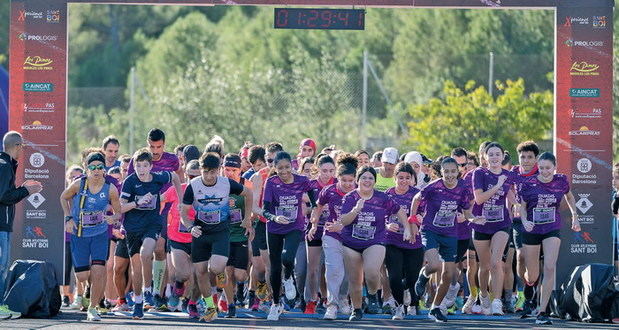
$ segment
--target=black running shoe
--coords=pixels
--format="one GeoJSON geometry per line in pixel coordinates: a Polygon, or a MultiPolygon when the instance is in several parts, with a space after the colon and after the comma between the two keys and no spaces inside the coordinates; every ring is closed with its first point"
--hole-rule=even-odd
{"type": "Polygon", "coordinates": [[[436,322],[447,322],[447,319],[445,315],[441,312],[440,308],[436,307],[429,312],[428,316],[436,322]]]}
{"type": "Polygon", "coordinates": [[[416,293],[418,297],[422,298],[424,295],[426,290],[426,286],[429,280],[429,278],[424,275],[424,269],[426,268],[422,268],[419,273],[419,275],[417,281],[415,285],[415,293],[416,293]]]}
{"type": "Polygon", "coordinates": [[[523,319],[527,318],[532,316],[532,313],[534,309],[534,304],[531,300],[527,300],[526,302],[525,300],[520,318],[523,319]]]}
{"type": "Polygon", "coordinates": [[[361,309],[354,309],[349,318],[349,321],[358,321],[362,319],[363,315],[361,309]]]}
{"type": "Polygon", "coordinates": [[[537,317],[536,322],[537,325],[552,325],[552,322],[546,312],[540,312],[537,317]]]}
{"type": "Polygon", "coordinates": [[[226,318],[236,318],[236,305],[234,304],[229,304],[228,307],[228,311],[225,317],[226,318]]]}

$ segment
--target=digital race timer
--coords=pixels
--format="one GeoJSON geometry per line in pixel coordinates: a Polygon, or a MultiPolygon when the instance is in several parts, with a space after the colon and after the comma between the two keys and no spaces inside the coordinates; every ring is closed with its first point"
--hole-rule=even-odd
{"type": "Polygon", "coordinates": [[[365,10],[349,9],[330,9],[322,8],[318,9],[296,8],[275,8],[274,23],[274,27],[278,29],[323,29],[346,30],[364,30],[365,14],[365,10]]]}

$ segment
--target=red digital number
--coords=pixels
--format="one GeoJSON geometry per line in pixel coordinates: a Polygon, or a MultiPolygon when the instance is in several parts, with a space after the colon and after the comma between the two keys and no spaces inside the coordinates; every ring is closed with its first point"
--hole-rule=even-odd
{"type": "Polygon", "coordinates": [[[288,24],[288,11],[286,10],[279,10],[278,13],[277,17],[276,22],[277,27],[287,26],[288,24]]]}
{"type": "Polygon", "coordinates": [[[344,26],[348,26],[349,18],[349,13],[338,13],[338,19],[343,22],[344,26]]]}
{"type": "Polygon", "coordinates": [[[315,22],[318,18],[319,16],[319,12],[316,10],[310,10],[309,13],[309,17],[307,20],[307,27],[308,27],[312,28],[317,26],[317,24],[315,24],[315,22]]]}
{"type": "Polygon", "coordinates": [[[324,28],[329,27],[331,24],[332,15],[331,11],[323,11],[321,14],[321,18],[323,22],[320,26],[324,28]]]}

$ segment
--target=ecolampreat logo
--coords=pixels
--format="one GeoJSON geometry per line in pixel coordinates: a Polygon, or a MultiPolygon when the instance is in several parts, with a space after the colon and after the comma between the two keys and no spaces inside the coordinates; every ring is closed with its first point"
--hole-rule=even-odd
{"type": "Polygon", "coordinates": [[[586,126],[581,126],[579,129],[579,130],[570,131],[569,134],[571,136],[599,136],[601,131],[591,130],[586,126]]]}
{"type": "Polygon", "coordinates": [[[575,76],[599,76],[599,64],[589,63],[585,61],[581,61],[579,62],[574,62],[570,70],[570,75],[575,76]]]}
{"type": "Polygon", "coordinates": [[[24,70],[53,70],[53,67],[51,65],[54,61],[50,58],[46,58],[39,56],[28,56],[25,61],[24,64],[24,70]]]}
{"type": "Polygon", "coordinates": [[[34,121],[30,124],[24,125],[22,127],[23,130],[35,130],[48,131],[53,129],[53,126],[49,125],[44,125],[39,121],[34,121]]]}

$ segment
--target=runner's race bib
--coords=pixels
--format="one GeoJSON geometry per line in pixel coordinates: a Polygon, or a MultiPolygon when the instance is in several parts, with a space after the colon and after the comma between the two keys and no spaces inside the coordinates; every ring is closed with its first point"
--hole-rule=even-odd
{"type": "Polygon", "coordinates": [[[487,222],[502,222],[504,219],[504,212],[503,207],[499,205],[489,204],[484,204],[482,211],[482,214],[485,218],[487,222]]]}
{"type": "Polygon", "coordinates": [[[212,225],[215,224],[219,224],[221,221],[220,215],[220,211],[219,210],[215,210],[213,211],[197,211],[196,214],[196,218],[200,221],[206,224],[212,225]]]}
{"type": "Polygon", "coordinates": [[[242,214],[241,209],[237,209],[231,209],[230,212],[230,223],[233,224],[237,224],[242,222],[242,214]]]}
{"type": "Polygon", "coordinates": [[[555,208],[553,207],[537,207],[533,209],[533,222],[538,225],[541,224],[546,224],[555,222],[555,208]]]}
{"type": "Polygon", "coordinates": [[[84,227],[90,227],[95,226],[103,222],[104,220],[104,216],[103,212],[99,211],[95,212],[84,212],[81,214],[81,218],[82,224],[84,227]]]}
{"type": "Polygon", "coordinates": [[[403,236],[404,231],[404,227],[403,225],[399,223],[399,221],[397,217],[397,215],[391,215],[389,218],[389,223],[392,224],[390,223],[398,224],[398,231],[395,233],[400,234],[402,234],[403,236]]]}
{"type": "Polygon", "coordinates": [[[374,239],[374,237],[376,229],[374,226],[363,226],[356,224],[353,225],[352,236],[353,238],[361,240],[369,240],[374,239]]]}
{"type": "Polygon", "coordinates": [[[136,209],[141,210],[155,210],[156,208],[158,199],[156,195],[152,197],[149,203],[139,204],[138,205],[138,201],[144,196],[140,196],[136,195],[135,200],[137,205],[136,209]]]}
{"type": "Polygon", "coordinates": [[[276,216],[282,216],[293,222],[296,218],[298,213],[298,208],[295,206],[278,206],[280,207],[276,207],[276,216]]]}
{"type": "Polygon", "coordinates": [[[456,214],[454,211],[446,210],[439,210],[435,215],[433,222],[434,227],[453,227],[455,222],[456,214]]]}
{"type": "Polygon", "coordinates": [[[190,230],[187,229],[182,222],[182,221],[179,220],[178,231],[181,233],[190,233],[190,230]]]}

